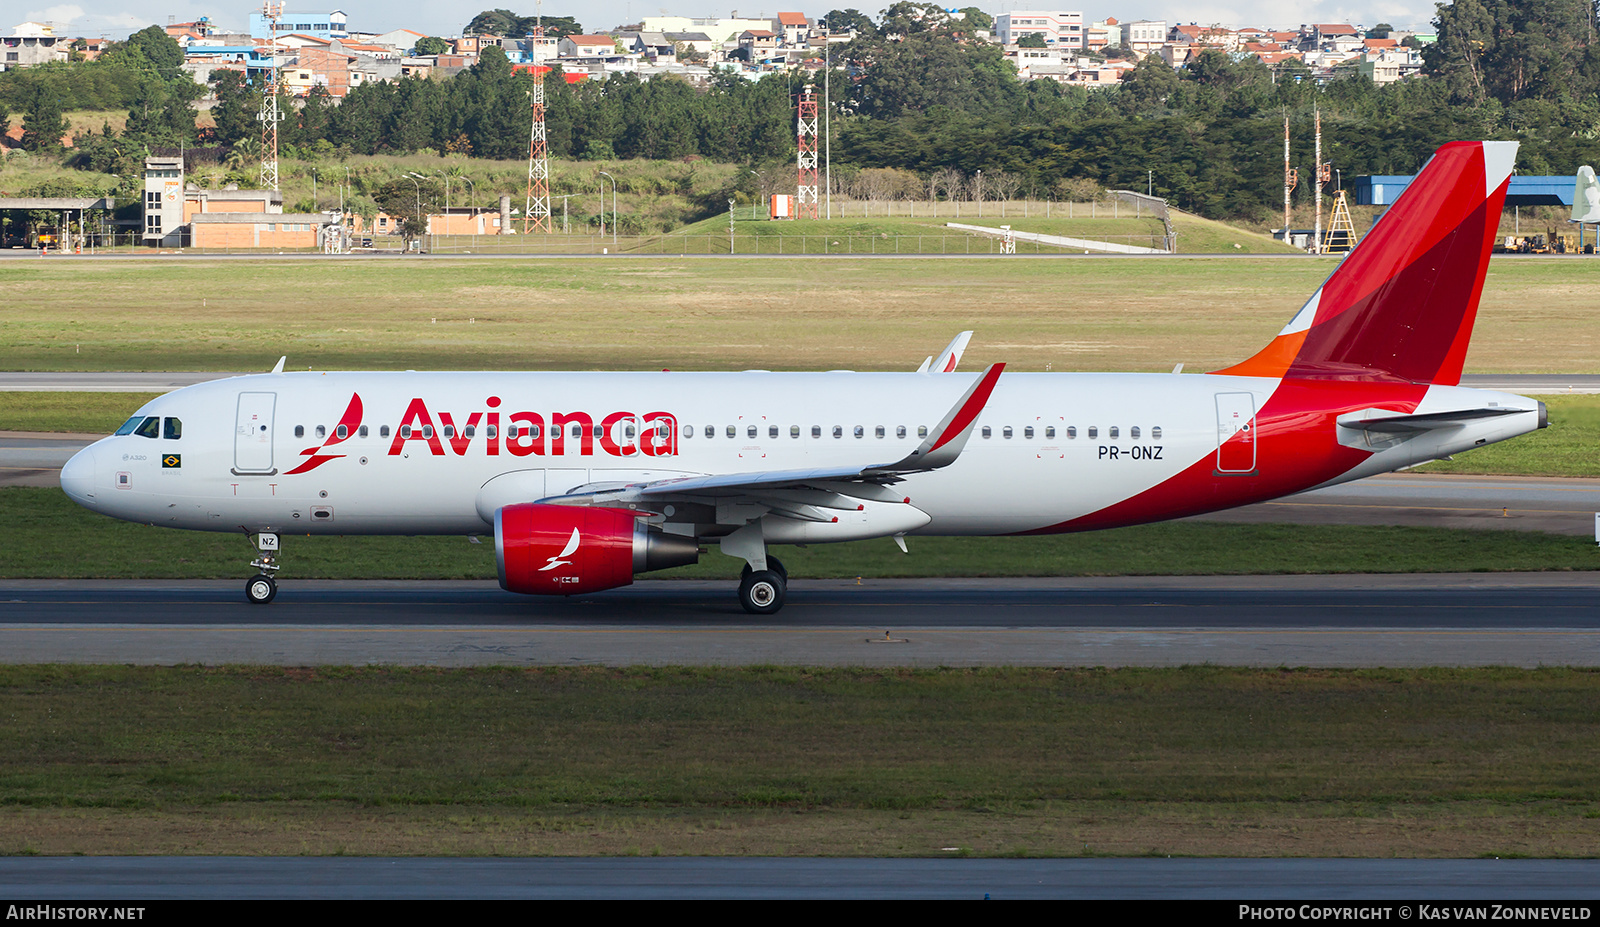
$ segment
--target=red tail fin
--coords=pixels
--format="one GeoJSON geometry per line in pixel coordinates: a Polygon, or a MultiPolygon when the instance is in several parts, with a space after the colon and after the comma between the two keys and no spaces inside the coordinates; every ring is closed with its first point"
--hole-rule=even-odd
{"type": "Polygon", "coordinates": [[[1441,147],[1369,234],[1341,264],[1276,339],[1255,356],[1218,374],[1316,379],[1396,380],[1453,385],[1459,381],[1517,147],[1515,142],[1452,142],[1441,147]]]}

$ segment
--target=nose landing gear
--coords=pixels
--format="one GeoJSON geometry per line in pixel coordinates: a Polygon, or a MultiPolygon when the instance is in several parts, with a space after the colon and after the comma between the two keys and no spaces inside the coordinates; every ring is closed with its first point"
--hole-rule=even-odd
{"type": "Polygon", "coordinates": [[[245,587],[246,599],[250,604],[267,604],[274,600],[277,591],[274,575],[280,568],[276,555],[279,548],[279,539],[276,533],[262,532],[256,535],[256,546],[260,552],[260,556],[251,562],[251,566],[256,568],[261,572],[248,580],[245,587]]]}

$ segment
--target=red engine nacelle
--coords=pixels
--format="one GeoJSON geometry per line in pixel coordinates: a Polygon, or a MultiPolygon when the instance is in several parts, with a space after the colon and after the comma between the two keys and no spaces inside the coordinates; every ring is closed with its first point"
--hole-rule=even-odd
{"type": "Polygon", "coordinates": [[[506,590],[523,594],[568,595],[591,592],[630,584],[635,573],[694,563],[699,558],[697,540],[650,530],[638,513],[631,510],[523,503],[499,508],[495,518],[495,542],[500,585],[506,590]]]}

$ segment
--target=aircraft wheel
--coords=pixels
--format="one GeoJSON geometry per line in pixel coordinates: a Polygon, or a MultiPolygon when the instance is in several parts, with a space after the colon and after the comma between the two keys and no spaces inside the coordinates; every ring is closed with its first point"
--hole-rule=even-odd
{"type": "Polygon", "coordinates": [[[275,598],[276,592],[275,579],[265,574],[260,574],[247,581],[245,589],[247,601],[251,604],[268,604],[275,598]]]}
{"type": "Polygon", "coordinates": [[[771,570],[750,572],[742,579],[739,590],[740,603],[746,612],[753,614],[774,614],[782,608],[786,594],[786,582],[780,573],[771,570]]]}
{"type": "Polygon", "coordinates": [[[767,562],[769,570],[777,573],[786,583],[788,574],[786,569],[782,563],[775,557],[767,556],[767,562]]]}

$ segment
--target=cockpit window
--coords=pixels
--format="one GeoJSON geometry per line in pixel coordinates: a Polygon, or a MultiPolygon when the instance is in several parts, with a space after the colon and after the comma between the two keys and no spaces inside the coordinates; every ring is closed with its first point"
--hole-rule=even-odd
{"type": "Polygon", "coordinates": [[[114,434],[120,436],[131,434],[144,420],[144,416],[136,416],[132,417],[116,430],[114,434]]]}
{"type": "Polygon", "coordinates": [[[160,417],[155,416],[151,416],[144,419],[143,423],[136,428],[134,433],[142,437],[154,439],[158,438],[160,433],[160,417]]]}
{"type": "Polygon", "coordinates": [[[164,420],[164,426],[163,435],[164,439],[173,440],[181,439],[182,435],[182,424],[181,420],[175,417],[166,417],[164,420]]]}

